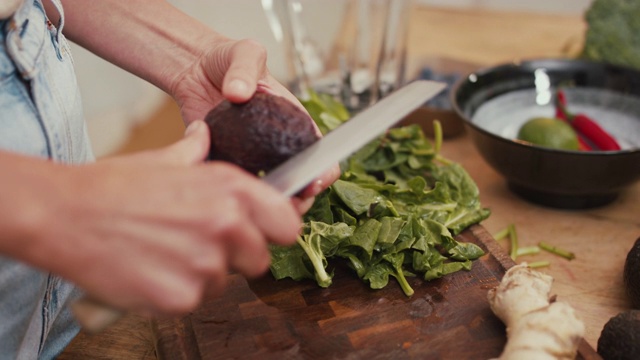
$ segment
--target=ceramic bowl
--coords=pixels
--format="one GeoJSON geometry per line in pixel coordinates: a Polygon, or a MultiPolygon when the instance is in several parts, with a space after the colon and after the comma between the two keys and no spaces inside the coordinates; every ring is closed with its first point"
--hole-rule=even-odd
{"type": "Polygon", "coordinates": [[[566,59],[539,59],[515,63],[510,63],[475,71],[460,79],[452,88],[451,99],[455,111],[464,120],[466,129],[482,157],[498,172],[504,176],[510,189],[527,200],[550,207],[570,209],[582,209],[606,205],[614,200],[624,188],[640,180],[640,71],[596,62],[566,59]],[[616,138],[622,147],[621,151],[569,151],[552,149],[521,142],[515,139],[520,126],[529,119],[539,116],[554,117],[555,111],[553,98],[558,87],[562,87],[566,94],[569,110],[575,113],[585,113],[616,138]]]}

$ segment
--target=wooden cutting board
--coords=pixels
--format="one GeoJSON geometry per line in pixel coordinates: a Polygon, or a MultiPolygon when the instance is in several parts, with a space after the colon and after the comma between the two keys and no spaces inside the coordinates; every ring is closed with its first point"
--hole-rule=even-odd
{"type": "MultiPolygon", "coordinates": [[[[269,275],[259,279],[249,281],[238,275],[231,275],[224,296],[207,301],[200,309],[183,318],[156,320],[152,323],[158,358],[167,360],[194,359],[487,359],[499,356],[506,342],[505,327],[491,311],[486,298],[487,291],[498,284],[506,270],[515,263],[481,225],[474,225],[458,236],[457,240],[477,243],[487,254],[475,261],[471,272],[462,271],[428,283],[418,278],[409,279],[416,293],[409,299],[392,279],[387,287],[381,290],[372,290],[349,269],[336,264],[334,282],[328,289],[321,289],[312,281],[275,280],[269,275]]],[[[584,340],[579,350],[579,359],[600,359],[593,349],[584,340]]]]}

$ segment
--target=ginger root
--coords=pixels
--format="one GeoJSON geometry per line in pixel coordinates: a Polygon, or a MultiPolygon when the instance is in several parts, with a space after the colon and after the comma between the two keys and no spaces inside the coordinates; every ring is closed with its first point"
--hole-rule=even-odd
{"type": "Polygon", "coordinates": [[[578,346],[585,332],[584,324],[576,317],[574,309],[568,304],[561,302],[556,302],[554,298],[550,297],[551,286],[553,281],[552,277],[529,268],[526,263],[514,266],[507,271],[498,287],[489,290],[488,295],[489,304],[494,314],[500,318],[507,327],[507,343],[499,359],[504,360],[513,359],[524,360],[533,359],[537,360],[552,359],[575,359],[578,346]]]}

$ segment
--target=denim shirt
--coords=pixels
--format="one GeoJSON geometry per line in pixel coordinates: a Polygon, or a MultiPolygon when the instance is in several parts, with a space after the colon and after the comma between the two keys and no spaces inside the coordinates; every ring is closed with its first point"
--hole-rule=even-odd
{"type": "MultiPolygon", "coordinates": [[[[82,112],[81,99],[75,76],[69,47],[61,31],[64,25],[64,14],[59,0],[52,0],[60,15],[61,21],[54,25],[46,17],[41,0],[26,0],[11,18],[0,21],[0,149],[32,156],[47,158],[60,163],[79,164],[94,160],[82,112]]],[[[70,313],[68,303],[79,295],[79,291],[72,285],[58,277],[4,257],[0,257],[0,359],[51,359],[61,352],[78,332],[78,327],[70,313]]]]}
{"type": "Polygon", "coordinates": [[[50,158],[56,161],[68,163],[83,163],[93,159],[83,115],[80,94],[76,80],[69,46],[61,31],[63,22],[56,27],[46,19],[41,2],[26,0],[24,5],[16,12],[12,19],[4,21],[1,37],[3,41],[0,47],[0,148],[30,155],[50,158]]]}

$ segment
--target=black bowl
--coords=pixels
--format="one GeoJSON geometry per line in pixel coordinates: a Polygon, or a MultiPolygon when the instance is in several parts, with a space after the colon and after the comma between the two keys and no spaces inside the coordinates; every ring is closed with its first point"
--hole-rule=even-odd
{"type": "Polygon", "coordinates": [[[587,61],[564,59],[543,59],[506,64],[474,72],[459,80],[452,89],[451,98],[454,109],[463,120],[472,140],[482,156],[492,167],[506,178],[509,188],[527,200],[551,207],[569,209],[584,209],[608,204],[618,196],[621,190],[640,179],[640,72],[629,68],[587,61]],[[621,151],[569,151],[553,149],[514,141],[518,128],[527,120],[535,116],[554,117],[553,95],[558,87],[563,87],[566,93],[570,111],[585,113],[593,118],[619,141],[622,147],[621,151]]]}

